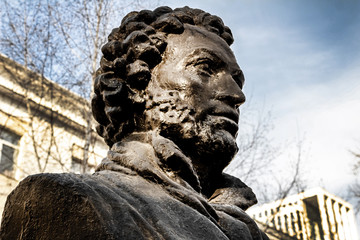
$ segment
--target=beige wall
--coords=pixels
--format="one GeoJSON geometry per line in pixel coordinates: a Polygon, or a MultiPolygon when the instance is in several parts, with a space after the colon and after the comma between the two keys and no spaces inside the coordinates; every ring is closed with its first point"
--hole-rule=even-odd
{"type": "MultiPolygon", "coordinates": [[[[46,79],[40,79],[45,86],[39,89],[39,79],[36,79],[37,75],[30,72],[14,62],[1,55],[0,68],[0,130],[5,129],[19,135],[20,139],[17,145],[17,152],[14,159],[13,170],[0,174],[0,215],[2,215],[4,205],[6,197],[23,178],[29,175],[44,172],[75,172],[79,173],[80,168],[80,164],[73,159],[81,159],[84,152],[86,125],[86,109],[89,105],[86,101],[77,95],[46,79]],[[28,80],[29,77],[34,77],[34,81],[27,81],[31,86],[21,85],[22,82],[28,80]],[[43,93],[38,91],[42,89],[43,93]]],[[[94,166],[100,163],[103,157],[105,157],[108,148],[101,138],[92,130],[92,139],[89,150],[88,169],[89,172],[94,171],[94,166]]]]}

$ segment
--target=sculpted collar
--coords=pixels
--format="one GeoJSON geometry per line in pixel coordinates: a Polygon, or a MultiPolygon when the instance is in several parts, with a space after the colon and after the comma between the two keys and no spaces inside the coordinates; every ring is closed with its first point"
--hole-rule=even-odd
{"type": "Polygon", "coordinates": [[[162,184],[166,190],[177,195],[181,192],[197,198],[201,202],[205,200],[208,204],[202,204],[200,211],[205,211],[207,215],[214,217],[213,210],[207,207],[209,203],[215,205],[234,205],[244,210],[253,205],[257,202],[255,195],[250,188],[239,179],[224,173],[217,188],[209,199],[205,199],[204,195],[198,196],[201,191],[201,187],[197,176],[194,170],[190,159],[184,155],[177,145],[172,141],[161,136],[153,132],[147,132],[145,133],[133,133],[122,141],[114,144],[108,152],[107,156],[97,168],[96,171],[108,170],[122,172],[129,174],[137,174],[151,181],[162,184]]]}

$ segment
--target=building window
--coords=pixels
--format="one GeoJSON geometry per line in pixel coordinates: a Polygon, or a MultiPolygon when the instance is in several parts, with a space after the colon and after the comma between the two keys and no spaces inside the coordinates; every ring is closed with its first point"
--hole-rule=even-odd
{"type": "Polygon", "coordinates": [[[284,232],[288,232],[289,231],[288,226],[288,217],[286,214],[284,217],[284,226],[285,224],[284,232]]]}
{"type": "Polygon", "coordinates": [[[282,217],[278,216],[278,226],[280,231],[282,231],[282,224],[281,226],[282,222],[281,224],[281,218],[282,217]]]}
{"type": "Polygon", "coordinates": [[[14,169],[14,165],[18,151],[18,143],[21,137],[13,132],[6,129],[0,127],[0,173],[3,174],[9,174],[14,169]]]}
{"type": "Polygon", "coordinates": [[[75,144],[73,144],[72,147],[72,156],[71,169],[72,171],[77,173],[81,173],[83,168],[83,163],[84,149],[81,147],[75,144]]]}
{"type": "Polygon", "coordinates": [[[296,232],[296,229],[295,224],[296,226],[295,218],[293,213],[291,213],[290,217],[291,215],[291,225],[293,232],[296,232]]]}
{"type": "MultiPolygon", "coordinates": [[[[84,155],[84,148],[76,144],[73,144],[71,149],[72,155],[71,170],[76,173],[82,173],[84,168],[84,159],[83,161],[84,155]]],[[[88,163],[87,162],[85,171],[88,172],[90,172],[94,170],[96,166],[88,163]]],[[[94,152],[90,151],[89,151],[88,155],[89,157],[95,154],[94,152]]]]}
{"type": "Polygon", "coordinates": [[[302,231],[302,221],[300,213],[300,211],[296,211],[298,223],[299,231],[302,231]]]}

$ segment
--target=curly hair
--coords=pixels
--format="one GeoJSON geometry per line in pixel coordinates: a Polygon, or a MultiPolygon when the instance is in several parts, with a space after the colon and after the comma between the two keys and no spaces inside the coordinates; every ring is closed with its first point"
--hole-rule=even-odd
{"type": "Polygon", "coordinates": [[[103,137],[106,143],[111,147],[114,143],[119,141],[124,137],[135,130],[136,126],[136,116],[141,116],[145,109],[145,104],[144,93],[149,81],[151,77],[151,71],[155,66],[161,62],[163,54],[167,46],[166,39],[167,34],[181,34],[184,30],[184,24],[189,24],[204,28],[211,32],[215,33],[226,41],[229,46],[233,41],[231,30],[227,27],[219,17],[210,14],[199,9],[193,9],[188,7],[178,8],[173,10],[169,7],[159,7],[153,11],[149,10],[143,10],[139,12],[131,12],[124,17],[119,28],[114,28],[108,37],[108,41],[101,49],[103,55],[100,62],[100,68],[97,70],[94,85],[94,95],[91,102],[93,115],[96,120],[99,124],[96,128],[99,135],[103,137]]]}

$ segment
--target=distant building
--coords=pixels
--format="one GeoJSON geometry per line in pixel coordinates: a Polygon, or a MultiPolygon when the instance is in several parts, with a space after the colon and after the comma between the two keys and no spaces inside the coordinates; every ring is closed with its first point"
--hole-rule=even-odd
{"type": "Polygon", "coordinates": [[[265,232],[269,233],[279,231],[296,239],[329,240],[358,240],[354,213],[351,204],[320,188],[315,188],[298,194],[287,197],[284,199],[251,208],[246,212],[254,219],[259,222],[265,232]]]}
{"type": "Polygon", "coordinates": [[[94,167],[105,157],[108,148],[101,138],[90,128],[88,122],[93,120],[89,117],[89,103],[85,99],[57,84],[29,70],[5,56],[0,54],[0,220],[7,196],[20,180],[29,175],[44,172],[74,172],[78,173],[85,169],[89,172],[94,171],[94,167]],[[86,132],[91,133],[91,139],[86,146],[86,132]],[[84,164],[83,159],[89,159],[84,164]]]}

